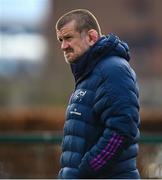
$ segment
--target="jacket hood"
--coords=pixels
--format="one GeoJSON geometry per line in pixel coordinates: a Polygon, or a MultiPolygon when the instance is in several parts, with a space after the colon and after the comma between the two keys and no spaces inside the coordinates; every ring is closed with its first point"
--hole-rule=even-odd
{"type": "Polygon", "coordinates": [[[89,49],[74,63],[71,64],[71,69],[76,81],[77,82],[88,74],[101,59],[105,56],[118,56],[123,58],[128,61],[130,60],[130,54],[128,44],[120,40],[117,36],[113,34],[110,34],[106,36],[103,36],[89,49]]]}

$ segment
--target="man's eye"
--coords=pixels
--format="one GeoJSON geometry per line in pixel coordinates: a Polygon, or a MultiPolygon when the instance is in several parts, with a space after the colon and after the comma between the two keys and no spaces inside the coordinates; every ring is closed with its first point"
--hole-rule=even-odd
{"type": "Polygon", "coordinates": [[[60,43],[61,42],[64,41],[60,38],[58,39],[60,43]]]}

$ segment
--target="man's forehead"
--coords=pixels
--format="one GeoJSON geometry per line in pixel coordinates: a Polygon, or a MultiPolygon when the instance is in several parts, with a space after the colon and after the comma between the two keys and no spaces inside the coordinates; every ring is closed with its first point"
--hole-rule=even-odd
{"type": "Polygon", "coordinates": [[[57,35],[63,35],[68,33],[72,33],[72,32],[76,31],[75,25],[75,21],[70,21],[72,22],[67,23],[59,30],[57,30],[57,35]]]}
{"type": "Polygon", "coordinates": [[[60,35],[64,35],[74,32],[74,29],[68,27],[64,27],[59,30],[57,30],[57,35],[62,36],[60,35]]]}

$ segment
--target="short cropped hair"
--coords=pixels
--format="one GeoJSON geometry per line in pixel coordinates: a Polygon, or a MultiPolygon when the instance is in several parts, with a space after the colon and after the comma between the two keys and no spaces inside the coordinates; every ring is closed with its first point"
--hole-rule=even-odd
{"type": "Polygon", "coordinates": [[[78,32],[87,31],[92,30],[90,29],[94,29],[99,33],[97,34],[101,35],[101,29],[99,24],[95,16],[89,11],[85,9],[75,9],[77,10],[73,10],[65,14],[59,18],[56,24],[56,30],[60,30],[64,25],[74,20],[76,23],[76,29],[78,32]]]}

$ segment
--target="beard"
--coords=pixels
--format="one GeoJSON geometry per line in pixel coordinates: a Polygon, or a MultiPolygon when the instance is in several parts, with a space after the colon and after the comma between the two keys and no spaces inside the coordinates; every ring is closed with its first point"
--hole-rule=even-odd
{"type": "Polygon", "coordinates": [[[86,53],[89,48],[85,49],[86,50],[74,51],[74,49],[70,48],[65,51],[64,52],[64,57],[67,64],[71,64],[76,62],[86,53]]]}
{"type": "Polygon", "coordinates": [[[70,61],[66,58],[68,57],[64,56],[65,60],[66,63],[69,64],[70,64],[70,61]]]}
{"type": "Polygon", "coordinates": [[[75,54],[74,50],[72,49],[70,49],[64,52],[64,57],[67,64],[70,64],[75,62],[80,56],[79,54],[75,54]]]}
{"type": "Polygon", "coordinates": [[[68,64],[72,63],[74,61],[68,54],[64,53],[65,62],[68,64]]]}

